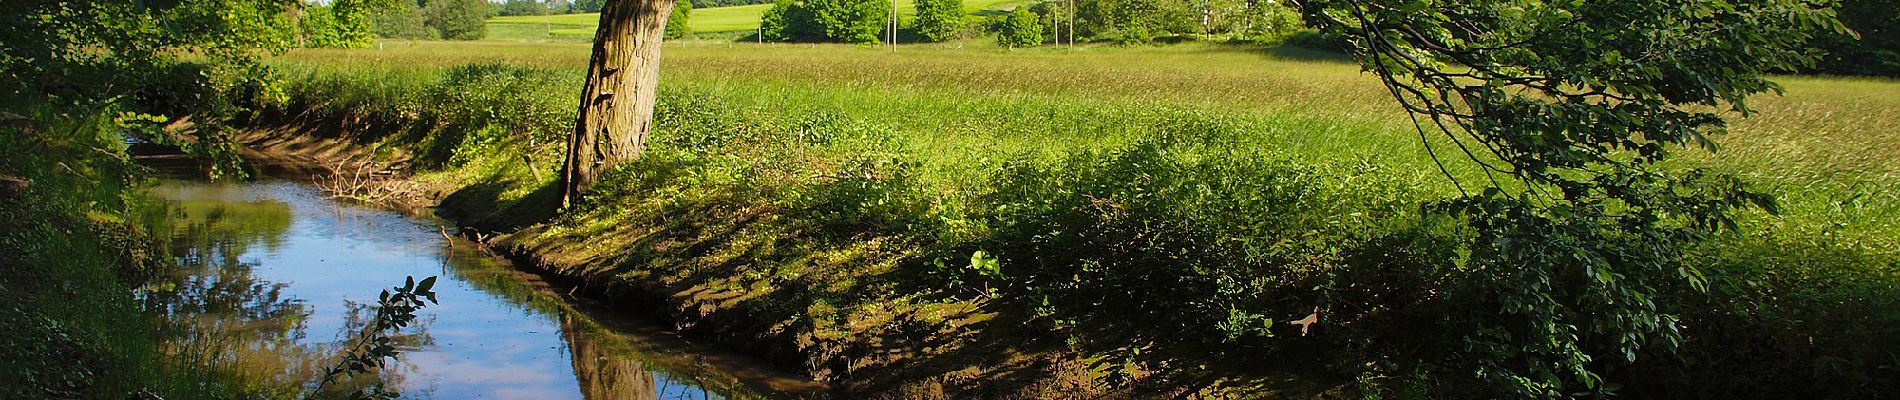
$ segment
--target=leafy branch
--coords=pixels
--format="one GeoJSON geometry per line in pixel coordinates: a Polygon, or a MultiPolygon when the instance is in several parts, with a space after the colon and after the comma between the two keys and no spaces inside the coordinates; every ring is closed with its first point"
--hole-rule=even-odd
{"type": "MultiPolygon", "coordinates": [[[[380,294],[374,317],[359,335],[351,343],[342,354],[337,364],[326,368],[323,380],[319,383],[314,393],[321,393],[328,385],[357,374],[380,370],[385,367],[387,361],[396,357],[399,352],[389,334],[410,325],[417,317],[416,312],[429,304],[439,304],[432,288],[438,278],[433,276],[417,281],[412,277],[407,277],[404,285],[383,290],[380,294]]],[[[348,396],[352,398],[376,398],[381,399],[396,398],[398,394],[379,388],[366,391],[357,391],[348,396]]]]}
{"type": "Polygon", "coordinates": [[[1445,329],[1464,332],[1465,348],[1453,368],[1471,371],[1500,396],[1557,397],[1613,391],[1597,372],[1609,364],[1633,362],[1639,352],[1656,344],[1666,351],[1680,340],[1675,316],[1658,309],[1654,298],[1667,286],[1682,284],[1700,291],[1707,282],[1683,254],[1696,242],[1718,233],[1739,231],[1733,215],[1743,209],[1777,210],[1772,196],[1754,191],[1734,176],[1662,166],[1676,146],[1717,150],[1713,137],[1727,131],[1725,115],[1750,116],[1747,97],[1782,90],[1766,74],[1814,63],[1817,54],[1805,44],[1818,33],[1845,31],[1827,0],[1661,0],[1657,1],[1487,0],[1297,0],[1308,20],[1332,35],[1348,39],[1352,51],[1408,115],[1426,150],[1462,195],[1425,207],[1462,225],[1461,255],[1428,275],[1444,285],[1445,302],[1479,307],[1454,307],[1445,329]],[[1484,176],[1489,187],[1473,192],[1443,162],[1433,137],[1443,138],[1484,176]]]}

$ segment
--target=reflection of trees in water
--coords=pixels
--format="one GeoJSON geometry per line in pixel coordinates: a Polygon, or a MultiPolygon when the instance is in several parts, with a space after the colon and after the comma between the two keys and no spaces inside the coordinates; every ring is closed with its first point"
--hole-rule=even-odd
{"type": "MultiPolygon", "coordinates": [[[[323,368],[335,363],[342,342],[358,335],[374,313],[369,304],[348,303],[336,343],[321,339],[330,332],[316,332],[318,344],[307,340],[307,322],[315,308],[303,301],[288,297],[286,284],[267,281],[253,272],[256,265],[241,260],[255,250],[273,251],[283,244],[292,224],[291,205],[280,202],[218,199],[223,193],[208,193],[211,200],[175,200],[167,216],[173,228],[172,254],[178,256],[178,267],[152,276],[138,296],[147,311],[166,328],[166,350],[199,361],[176,367],[206,366],[247,386],[246,390],[267,397],[324,397],[367,388],[402,388],[416,366],[399,361],[374,374],[365,374],[327,386],[324,393],[310,393],[323,368]]],[[[657,366],[620,338],[583,316],[570,316],[568,305],[536,281],[522,279],[517,272],[477,251],[452,251],[444,255],[444,269],[469,284],[531,314],[560,319],[581,392],[589,399],[724,399],[701,388],[667,379],[669,373],[648,369],[657,366]]],[[[403,352],[435,346],[424,319],[391,337],[403,352]]],[[[389,282],[365,282],[364,293],[373,294],[389,282]]],[[[682,367],[676,360],[661,359],[669,369],[682,367]]],[[[722,390],[734,390],[737,382],[723,382],[722,390]]],[[[685,366],[688,376],[699,369],[685,366]]]]}
{"type": "Polygon", "coordinates": [[[203,201],[174,202],[170,213],[173,230],[171,250],[178,260],[175,268],[152,275],[136,296],[146,313],[159,321],[164,350],[187,362],[169,368],[205,370],[229,376],[252,391],[290,395],[295,393],[312,374],[316,351],[298,345],[311,307],[301,301],[285,297],[283,284],[264,281],[252,274],[253,266],[238,260],[253,245],[276,246],[289,228],[290,212],[286,204],[267,202],[230,203],[203,201]]]}
{"type": "MultiPolygon", "coordinates": [[[[243,386],[245,391],[269,397],[303,397],[325,367],[336,360],[337,344],[304,344],[306,324],[313,308],[300,299],[289,298],[284,292],[286,284],[266,281],[252,273],[256,266],[239,259],[255,247],[278,248],[291,225],[291,207],[281,202],[249,201],[186,200],[173,202],[169,213],[173,232],[170,249],[178,261],[175,268],[152,275],[136,296],[146,313],[160,322],[164,349],[183,362],[167,368],[197,371],[173,372],[177,377],[209,373],[222,375],[243,386]]],[[[367,387],[400,387],[404,370],[393,368],[331,387],[346,391],[367,387]]],[[[352,305],[347,311],[344,331],[336,335],[340,338],[354,337],[365,325],[369,307],[352,305]]],[[[410,350],[430,343],[424,323],[414,325],[397,337],[400,348],[410,350]]],[[[382,283],[377,282],[365,290],[380,290],[382,283]]]]}
{"type": "Polygon", "coordinates": [[[605,327],[576,310],[551,287],[538,279],[524,278],[522,273],[483,252],[462,247],[446,249],[443,269],[454,274],[457,279],[514,307],[534,315],[560,320],[562,339],[568,344],[575,375],[586,399],[727,399],[726,395],[711,392],[747,393],[742,383],[730,377],[722,377],[707,381],[700,380],[710,372],[704,365],[693,365],[692,361],[644,353],[616,335],[613,329],[605,327]],[[669,378],[689,377],[690,385],[669,378]]]}
{"type": "Polygon", "coordinates": [[[561,317],[563,337],[572,352],[572,365],[582,393],[586,399],[638,399],[643,400],[658,399],[653,371],[648,370],[638,361],[609,353],[589,335],[579,333],[580,327],[576,325],[573,317],[563,313],[561,317]]]}
{"type": "MultiPolygon", "coordinates": [[[[590,399],[727,399],[724,395],[714,393],[706,387],[707,382],[692,379],[692,386],[666,379],[683,360],[666,359],[657,364],[643,357],[649,356],[617,337],[608,329],[580,314],[541,281],[523,278],[518,271],[478,251],[449,249],[446,255],[444,268],[475,288],[526,312],[560,320],[562,339],[568,344],[575,375],[584,397],[590,399]]],[[[712,386],[722,391],[744,391],[736,380],[725,379],[712,386]]],[[[698,376],[706,371],[689,367],[684,376],[698,376]]]]}
{"type": "Polygon", "coordinates": [[[290,206],[286,203],[274,201],[236,201],[200,198],[170,200],[168,206],[174,231],[174,245],[194,246],[223,240],[238,248],[239,254],[255,245],[263,245],[268,250],[274,250],[280,247],[292,221],[290,206]]]}
{"type": "Polygon", "coordinates": [[[625,348],[626,344],[604,340],[591,333],[595,329],[568,313],[564,312],[559,315],[562,323],[562,338],[568,345],[575,374],[584,398],[593,400],[616,399],[635,399],[642,400],[665,399],[727,399],[722,395],[713,393],[702,386],[683,385],[661,378],[661,373],[657,373],[639,360],[630,356],[632,350],[625,348]]]}
{"type": "Polygon", "coordinates": [[[546,292],[545,284],[539,285],[520,276],[520,272],[482,252],[461,246],[443,249],[444,271],[453,273],[456,279],[509,305],[537,316],[545,316],[551,319],[562,313],[566,304],[563,300],[546,292]]]}

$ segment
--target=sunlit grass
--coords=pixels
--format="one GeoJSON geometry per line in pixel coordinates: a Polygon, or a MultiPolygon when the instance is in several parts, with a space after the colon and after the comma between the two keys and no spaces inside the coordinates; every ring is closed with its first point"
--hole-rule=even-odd
{"type": "MultiPolygon", "coordinates": [[[[765,44],[692,42],[667,46],[663,75],[666,83],[707,82],[753,82],[952,97],[1120,100],[1235,110],[1297,112],[1378,125],[1379,130],[1413,133],[1385,93],[1354,64],[1325,53],[1202,45],[1160,47],[1004,50],[976,43],[960,50],[948,45],[903,45],[897,51],[848,45],[765,44]]],[[[1710,161],[1730,165],[1755,164],[1772,167],[1778,173],[1806,173],[1805,179],[1855,173],[1892,181],[1900,168],[1883,149],[1900,144],[1900,83],[1878,80],[1784,77],[1785,96],[1759,95],[1752,105],[1759,111],[1748,118],[1733,118],[1734,133],[1720,139],[1724,149],[1710,161]]],[[[392,42],[382,51],[300,50],[283,57],[285,61],[317,63],[339,67],[386,66],[429,69],[479,62],[495,62],[551,68],[584,68],[588,51],[586,43],[426,42],[392,42]]]]}
{"type": "MultiPolygon", "coordinates": [[[[1329,53],[1197,44],[1157,47],[1006,50],[982,43],[901,45],[896,49],[848,45],[682,42],[667,45],[661,91],[712,96],[762,115],[831,112],[898,131],[909,148],[942,182],[960,182],[1004,154],[1027,152],[1055,153],[1113,146],[1152,132],[1117,127],[1189,114],[1215,120],[1254,139],[1254,145],[1317,159],[1387,159],[1425,177],[1439,174],[1410,125],[1376,81],[1351,62],[1329,53]]],[[[1709,167],[1739,174],[1783,194],[1791,213],[1762,223],[1847,224],[1849,232],[1893,233],[1900,165],[1890,149],[1900,148],[1900,83],[1888,80],[1782,77],[1786,94],[1757,96],[1750,117],[1732,116],[1733,132],[1718,138],[1722,149],[1713,155],[1685,148],[1677,165],[1709,167]],[[1863,204],[1858,210],[1839,211],[1843,202],[1863,204]]],[[[422,73],[468,63],[500,63],[558,69],[584,69],[587,43],[433,42],[391,42],[382,50],[297,50],[278,60],[364,74],[401,68],[422,73]]],[[[1456,155],[1440,153],[1456,176],[1476,182],[1475,170],[1456,155]]],[[[1434,186],[1451,190],[1442,178],[1434,186]]]]}

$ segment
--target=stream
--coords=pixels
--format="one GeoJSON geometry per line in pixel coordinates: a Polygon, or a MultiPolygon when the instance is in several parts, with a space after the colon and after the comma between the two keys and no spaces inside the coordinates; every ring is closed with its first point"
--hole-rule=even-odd
{"type": "Polygon", "coordinates": [[[390,388],[407,398],[476,399],[703,399],[805,397],[821,392],[823,385],[772,370],[760,362],[677,337],[649,322],[581,300],[478,249],[476,244],[443,234],[444,221],[330,199],[310,184],[283,179],[228,183],[173,180],[163,180],[149,191],[167,203],[180,268],[155,278],[136,293],[149,312],[176,325],[174,349],[203,351],[208,362],[247,372],[252,384],[289,386],[308,393],[343,343],[362,330],[380,291],[403,283],[406,277],[440,276],[435,287],[440,303],[422,309],[415,323],[396,334],[400,357],[382,371],[338,385],[390,388]]]}

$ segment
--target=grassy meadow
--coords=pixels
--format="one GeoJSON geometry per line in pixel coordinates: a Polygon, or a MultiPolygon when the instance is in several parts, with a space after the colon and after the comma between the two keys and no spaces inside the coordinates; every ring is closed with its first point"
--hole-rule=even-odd
{"type": "MultiPolygon", "coordinates": [[[[663,305],[680,325],[742,345],[855,391],[910,397],[930,387],[964,396],[1035,395],[1082,389],[1134,395],[1179,361],[1222,372],[1224,390],[1299,393],[1343,390],[1370,395],[1453,397],[1470,378],[1452,354],[1458,320],[1436,317],[1465,306],[1436,291],[1457,255],[1443,246],[1460,236],[1438,229],[1418,206],[1458,193],[1425,150],[1433,145],[1458,181],[1475,186],[1481,175],[1433,136],[1424,142],[1376,81],[1348,59],[1321,52],[1195,44],[1155,47],[1006,50],[982,46],[904,45],[895,50],[854,46],[686,42],[666,47],[653,143],[646,157],[604,178],[599,192],[558,218],[545,211],[588,52],[587,43],[390,42],[379,50],[296,50],[272,60],[286,84],[287,101],[269,103],[257,123],[302,132],[342,131],[416,161],[419,179],[447,187],[444,204],[473,226],[510,233],[499,242],[564,273],[663,305]],[[1327,316],[1315,336],[1286,324],[1319,307],[1327,316]],[[1064,387],[1073,380],[1136,383],[1064,387]],[[851,373],[884,368],[892,377],[851,373]]],[[[1707,294],[1681,289],[1657,300],[1685,321],[1681,357],[1647,355],[1609,377],[1637,395],[1697,397],[1858,396],[1894,386],[1900,303],[1900,158],[1900,81],[1784,77],[1785,94],[1754,99],[1758,114],[1737,119],[1713,156],[1685,150],[1675,166],[1735,173],[1782,198],[1782,215],[1747,214],[1742,233],[1710,240],[1695,256],[1713,283],[1707,294]]],[[[583,22],[585,15],[494,20],[491,24],[583,22]]],[[[699,15],[694,30],[722,29],[730,21],[699,15]]]]}
{"type": "MultiPolygon", "coordinates": [[[[572,14],[536,16],[505,16],[488,19],[489,38],[507,40],[591,40],[599,19],[599,13],[572,14]]],[[[688,27],[698,35],[743,34],[754,31],[759,27],[762,16],[773,4],[764,4],[692,9],[688,27]]],[[[1019,4],[1024,4],[1024,0],[973,0],[964,2],[964,9],[973,15],[991,11],[1008,10],[1019,4]]],[[[901,20],[915,16],[915,6],[911,0],[899,0],[895,3],[901,20]]]]}

